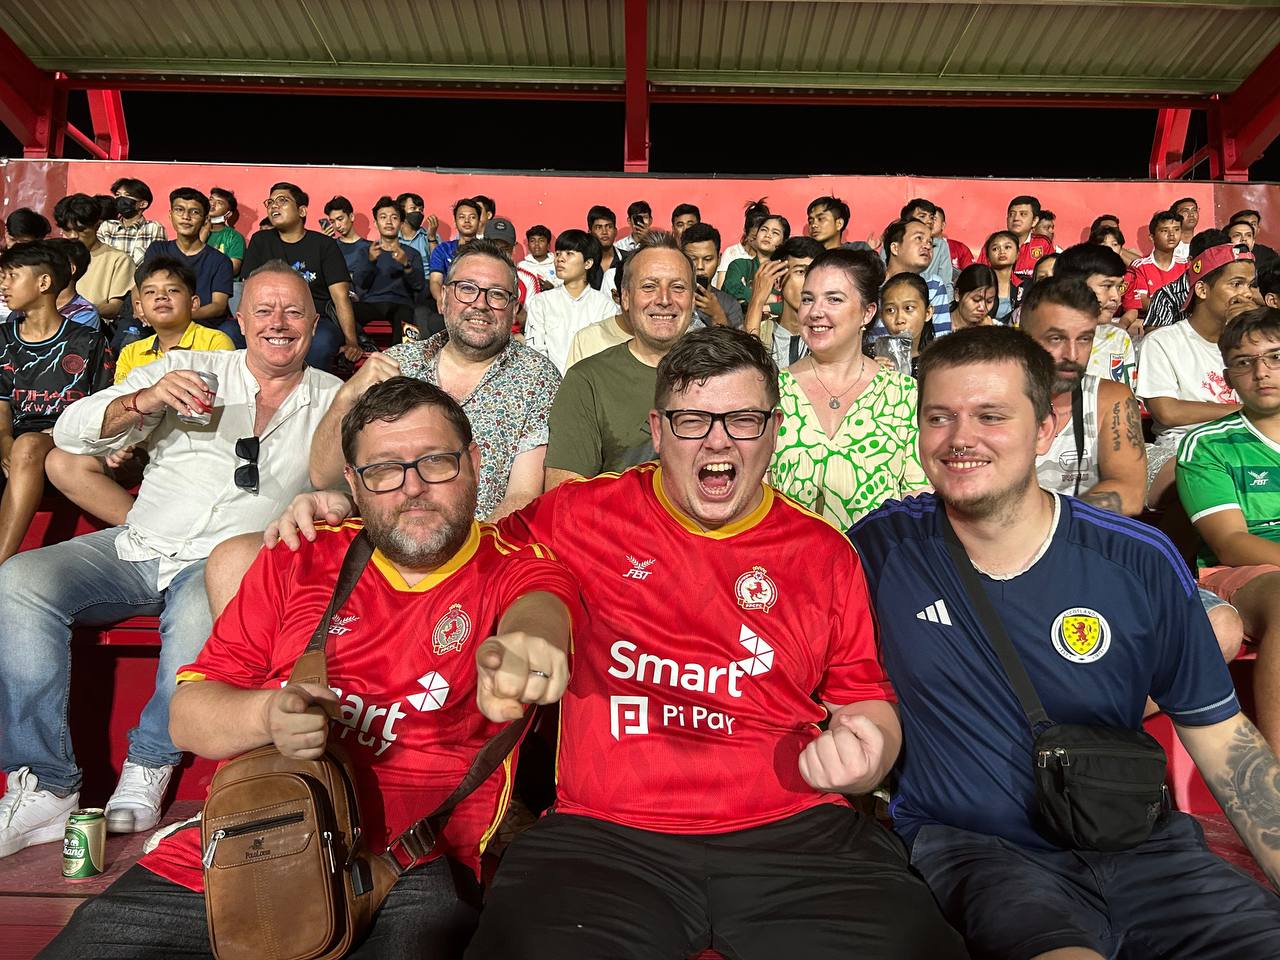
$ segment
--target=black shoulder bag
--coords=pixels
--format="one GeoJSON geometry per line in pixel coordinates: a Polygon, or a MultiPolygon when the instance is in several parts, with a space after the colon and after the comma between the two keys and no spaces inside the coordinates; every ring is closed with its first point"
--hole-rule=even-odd
{"type": "Polygon", "coordinates": [[[1165,784],[1167,756],[1159,743],[1144,731],[1113,727],[1054,723],[1048,716],[1025,669],[968,556],[948,520],[944,509],[940,511],[940,521],[947,550],[989,643],[998,658],[1028,720],[1034,738],[1033,767],[1040,827],[1051,840],[1071,850],[1116,851],[1132,848],[1145,841],[1170,808],[1165,784]]]}
{"type": "Polygon", "coordinates": [[[1078,497],[1081,483],[1083,458],[1085,441],[1084,434],[1082,385],[1078,384],[1071,392],[1072,414],[1072,425],[1077,457],[1076,464],[1076,472],[1073,495],[1078,497]]]}

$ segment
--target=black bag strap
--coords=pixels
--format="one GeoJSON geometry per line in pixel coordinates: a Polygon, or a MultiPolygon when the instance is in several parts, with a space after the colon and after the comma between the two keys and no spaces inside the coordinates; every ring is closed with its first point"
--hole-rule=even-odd
{"type": "Polygon", "coordinates": [[[1084,437],[1083,397],[1082,384],[1078,383],[1071,393],[1072,419],[1074,438],[1077,456],[1076,465],[1076,474],[1073,495],[1078,497],[1081,480],[1085,438],[1084,437]]]}
{"type": "Polygon", "coordinates": [[[950,522],[944,506],[939,502],[938,511],[940,524],[945,544],[956,572],[967,592],[971,603],[990,645],[996,654],[1031,726],[1033,734],[1038,733],[1038,728],[1052,723],[1039,698],[1034,686],[968,556],[950,522]]]}

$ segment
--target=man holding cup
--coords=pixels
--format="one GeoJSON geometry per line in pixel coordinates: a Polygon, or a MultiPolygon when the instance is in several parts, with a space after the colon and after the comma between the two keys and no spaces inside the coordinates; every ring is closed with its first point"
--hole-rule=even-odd
{"type": "Polygon", "coordinates": [[[248,347],[235,351],[173,351],[132,373],[120,384],[73,404],[56,423],[57,446],[74,454],[102,455],[145,442],[152,459],[125,524],[16,556],[0,570],[0,762],[8,775],[7,794],[19,794],[10,817],[0,822],[0,858],[32,844],[60,839],[67,813],[80,805],[81,772],[71,749],[68,716],[71,628],[107,624],[135,615],[159,615],[162,644],[155,692],[129,736],[129,751],[118,786],[106,805],[108,831],[141,832],[155,825],[172,770],[182,757],[168,734],[168,707],[177,667],[194,659],[212,629],[202,570],[212,548],[231,536],[264,528],[293,496],[310,488],[308,457],[313,433],[341,382],[305,364],[318,316],[307,285],[283,260],[263,264],[246,282],[238,319],[248,347]]]}

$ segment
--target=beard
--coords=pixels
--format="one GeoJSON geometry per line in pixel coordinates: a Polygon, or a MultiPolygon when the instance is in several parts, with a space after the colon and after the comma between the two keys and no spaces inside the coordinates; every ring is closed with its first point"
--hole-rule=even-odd
{"type": "Polygon", "coordinates": [[[1056,365],[1054,384],[1052,388],[1053,395],[1057,395],[1070,392],[1081,383],[1086,370],[1085,366],[1077,363],[1064,361],[1056,365]]]}
{"type": "Polygon", "coordinates": [[[451,344],[464,356],[471,360],[481,360],[488,359],[502,352],[506,348],[511,336],[510,324],[504,324],[493,316],[465,308],[457,317],[445,316],[445,322],[451,344]],[[484,330],[475,330],[466,327],[464,322],[469,319],[475,319],[491,324],[484,330]]]}
{"type": "Polygon", "coordinates": [[[456,503],[444,505],[429,504],[420,500],[408,500],[391,512],[364,509],[369,504],[360,504],[366,533],[373,545],[395,564],[417,570],[429,570],[438,567],[454,556],[466,541],[471,529],[476,507],[476,495],[473,489],[469,496],[456,503]],[[427,505],[433,511],[407,530],[398,524],[404,510],[427,505]]]}

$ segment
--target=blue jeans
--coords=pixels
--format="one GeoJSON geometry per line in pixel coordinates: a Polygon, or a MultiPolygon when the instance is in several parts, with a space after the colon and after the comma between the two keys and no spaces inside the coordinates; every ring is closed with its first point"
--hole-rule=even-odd
{"type": "Polygon", "coordinates": [[[0,762],[7,773],[28,765],[39,779],[41,787],[65,796],[79,789],[82,774],[73,753],[68,721],[70,686],[70,647],[72,626],[104,626],[138,615],[160,615],[161,646],[155,691],[129,735],[128,760],[151,768],[179,763],[182,755],[168,735],[169,703],[176,686],[176,670],[195,659],[212,630],[212,619],[204,586],[204,560],[187,566],[164,590],[157,590],[159,560],[125,561],[116,556],[115,539],[125,528],[115,527],[40,549],[17,554],[0,567],[0,762]]]}
{"type": "Polygon", "coordinates": [[[333,371],[334,360],[340,347],[344,344],[345,338],[336,320],[326,315],[320,315],[306,360],[309,365],[323,371],[333,371]]]}

